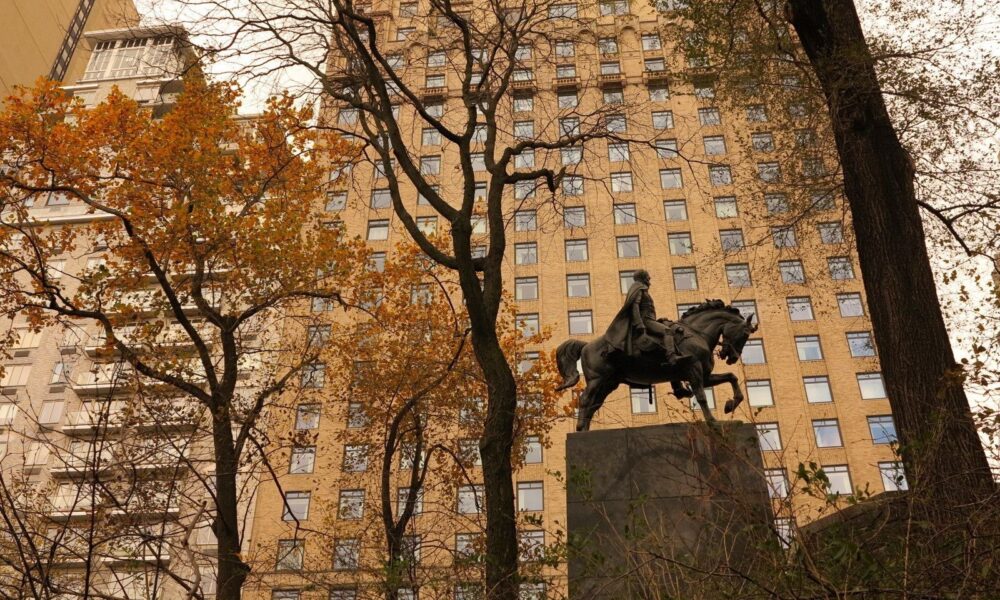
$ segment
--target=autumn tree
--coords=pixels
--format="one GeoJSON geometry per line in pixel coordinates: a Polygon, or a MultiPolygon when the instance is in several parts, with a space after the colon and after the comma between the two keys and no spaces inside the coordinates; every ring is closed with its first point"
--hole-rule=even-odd
{"type": "Polygon", "coordinates": [[[805,217],[830,194],[845,193],[850,212],[844,219],[858,252],[887,391],[900,434],[902,451],[912,489],[940,508],[970,506],[996,492],[963,387],[964,374],[952,351],[927,248],[925,229],[949,234],[950,240],[935,236],[937,246],[953,243],[970,256],[995,257],[996,183],[983,175],[997,169],[977,141],[997,127],[997,62],[976,52],[990,31],[983,8],[971,3],[875,3],[868,8],[868,25],[877,35],[867,37],[853,1],[796,2],[715,2],[708,0],[661,7],[675,15],[677,26],[667,33],[686,61],[680,77],[698,82],[735,113],[745,113],[753,131],[794,131],[797,138],[775,142],[755,137],[744,141],[749,152],[772,152],[769,162],[789,171],[784,179],[798,201],[772,224],[787,226],[805,217]]]}
{"type": "MultiPolygon", "coordinates": [[[[295,383],[315,375],[316,350],[305,339],[280,337],[290,306],[313,300],[337,303],[361,255],[334,227],[320,227],[315,203],[324,181],[313,155],[319,146],[339,157],[351,151],[345,143],[302,127],[309,116],[286,97],[272,99],[261,116],[247,120],[234,119],[240,96],[235,86],[209,84],[191,76],[172,110],[161,119],[115,90],[103,103],[88,109],[48,82],[9,98],[0,117],[0,196],[4,217],[0,230],[0,298],[3,313],[25,325],[21,333],[57,327],[81,339],[64,345],[68,351],[83,347],[70,384],[82,395],[128,393],[125,411],[171,430],[170,419],[196,424],[203,435],[189,454],[176,447],[192,437],[151,436],[124,424],[112,447],[134,447],[150,437],[174,446],[145,449],[176,468],[191,466],[179,483],[169,471],[159,490],[185,486],[180,524],[205,515],[217,540],[218,599],[237,599],[250,568],[243,559],[244,525],[240,508],[260,455],[260,420],[274,399],[295,383]],[[74,206],[77,217],[64,226],[49,222],[34,209],[46,202],[74,206]],[[171,414],[168,398],[188,408],[171,414]]],[[[19,513],[18,481],[6,487],[5,535],[23,543],[3,557],[33,598],[68,593],[97,594],[86,580],[80,590],[67,590],[54,586],[49,567],[59,559],[58,545],[34,545],[29,513],[19,513]]],[[[110,462],[126,472],[138,463],[135,455],[90,445],[80,466],[91,475],[95,511],[109,515],[102,507],[111,483],[102,478],[110,462]]],[[[187,531],[149,531],[143,539],[172,544],[183,563],[188,557],[187,531]]],[[[190,597],[202,597],[197,578],[167,569],[161,571],[190,597]]],[[[134,495],[127,476],[116,478],[124,487],[112,498],[134,495]]],[[[86,559],[85,577],[95,577],[100,563],[86,559]]],[[[112,445],[101,426],[92,442],[112,445]]]]}

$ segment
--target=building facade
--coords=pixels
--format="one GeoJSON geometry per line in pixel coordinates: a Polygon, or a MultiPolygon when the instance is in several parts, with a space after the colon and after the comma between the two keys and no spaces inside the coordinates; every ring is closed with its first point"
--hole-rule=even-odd
{"type": "MultiPolygon", "coordinates": [[[[550,352],[566,338],[588,339],[601,334],[619,309],[635,270],[649,270],[659,315],[674,318],[707,298],[723,298],[760,325],[737,365],[715,367],[736,372],[748,398],[732,417],[721,410],[731,391],[723,385],[708,396],[716,417],[755,423],[782,534],[828,510],[825,499],[789,492],[802,486],[796,474],[800,464],[820,466],[828,477],[830,493],[843,499],[859,490],[878,492],[906,486],[893,450],[894,425],[881,378],[855,252],[850,243],[850,213],[835,189],[824,193],[795,189],[797,175],[837,170],[829,152],[809,149],[810,126],[770,118],[764,106],[727,107],[717,102],[712,84],[676,74],[703,65],[686,59],[662,40],[673,19],[639,2],[611,2],[538,4],[553,19],[577,19],[580,26],[519,50],[507,107],[497,112],[504,141],[554,135],[609,106],[622,107],[607,123],[617,135],[548,153],[538,149],[518,167],[567,168],[560,189],[551,194],[539,187],[514,190],[504,202],[509,224],[504,285],[516,299],[519,324],[527,330],[549,329],[553,337],[524,358],[550,352]],[[808,197],[808,212],[796,220],[781,220],[800,195],[808,197]],[[801,168],[782,163],[791,156],[801,168]]],[[[446,123],[465,114],[462,97],[462,59],[436,47],[434,40],[449,39],[424,3],[390,0],[371,6],[383,52],[429,113],[446,123]]],[[[374,597],[384,593],[357,576],[357,539],[342,540],[351,560],[339,564],[329,542],[300,542],[287,519],[279,491],[261,494],[254,531],[259,545],[293,543],[306,558],[262,573],[260,596],[283,600],[374,597]],[[336,585],[307,585],[292,572],[317,563],[321,570],[339,571],[336,585]]],[[[565,436],[575,428],[569,415],[552,427],[549,440],[515,476],[519,509],[534,525],[521,524],[524,545],[555,544],[565,537],[565,436]]],[[[386,171],[396,166],[361,163],[330,190],[325,208],[352,234],[367,240],[376,253],[388,253],[408,236],[391,207],[386,171]]],[[[309,477],[285,474],[282,486],[312,505],[316,524],[338,520],[344,432],[351,424],[335,417],[319,420],[316,434],[331,455],[309,477]]],[[[665,385],[648,390],[623,387],[612,394],[592,423],[595,430],[701,419],[688,400],[676,400],[665,385]]],[[[459,154],[401,98],[397,120],[415,161],[445,198],[463,197],[459,154]]],[[[422,228],[447,228],[447,224],[411,186],[402,199],[422,228]]],[[[327,123],[348,135],[361,135],[358,110],[333,101],[327,105],[327,123]]],[[[543,570],[549,579],[525,588],[525,598],[565,595],[564,566],[543,570]]],[[[453,591],[400,589],[400,597],[476,597],[459,585],[453,591]]],[[[463,497],[442,501],[438,509],[461,512],[463,497]]],[[[489,177],[483,166],[475,192],[485,195],[489,177]]],[[[337,64],[331,79],[348,79],[347,67],[337,64]]],[[[460,555],[464,539],[456,532],[453,552],[460,555]]],[[[290,419],[285,433],[295,432],[302,424],[290,419]]]]}

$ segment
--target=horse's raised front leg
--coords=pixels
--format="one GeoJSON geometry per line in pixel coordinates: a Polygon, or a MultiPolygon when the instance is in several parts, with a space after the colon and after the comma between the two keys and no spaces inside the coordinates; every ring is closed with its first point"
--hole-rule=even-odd
{"type": "Polygon", "coordinates": [[[732,386],[733,394],[733,398],[725,403],[723,411],[727,414],[731,413],[743,402],[744,397],[739,385],[739,381],[737,377],[734,373],[721,373],[717,374],[712,374],[708,377],[707,386],[712,387],[724,383],[728,383],[732,386]]]}

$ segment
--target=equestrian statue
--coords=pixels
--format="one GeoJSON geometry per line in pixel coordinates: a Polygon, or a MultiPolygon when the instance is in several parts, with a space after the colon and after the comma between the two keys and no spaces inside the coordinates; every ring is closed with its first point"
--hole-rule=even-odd
{"type": "Polygon", "coordinates": [[[622,384],[648,388],[656,383],[670,382],[675,396],[679,398],[695,397],[709,423],[715,421],[707,403],[703,388],[729,382],[733,390],[733,398],[725,403],[725,413],[732,413],[744,398],[734,373],[713,374],[715,348],[721,344],[718,356],[731,365],[737,361],[749,336],[757,330],[752,313],[744,318],[738,309],[727,305],[721,300],[709,300],[686,311],[677,323],[656,317],[654,304],[649,292],[651,278],[646,270],[635,271],[623,306],[611,323],[604,335],[588,343],[571,339],[562,343],[556,350],[558,369],[564,381],[557,389],[562,390],[575,386],[581,377],[576,364],[581,360],[586,385],[579,399],[577,431],[589,430],[591,419],[610,393],[622,384]]]}

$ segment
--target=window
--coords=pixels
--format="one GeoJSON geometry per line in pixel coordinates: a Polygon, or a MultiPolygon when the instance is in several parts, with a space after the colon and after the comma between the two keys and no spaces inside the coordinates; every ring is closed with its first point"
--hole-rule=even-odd
{"type": "Polygon", "coordinates": [[[278,545],[276,565],[276,570],[283,570],[288,571],[301,570],[303,566],[305,545],[303,540],[279,540],[278,545]]]}
{"type": "Polygon", "coordinates": [[[623,204],[613,204],[613,211],[614,223],[617,225],[624,225],[635,224],[637,221],[637,214],[635,204],[629,203],[623,204]]]}
{"type": "Polygon", "coordinates": [[[396,41],[404,41],[408,39],[412,35],[416,32],[415,28],[409,27],[402,27],[397,29],[396,36],[396,41]]]}
{"type": "Polygon", "coordinates": [[[617,254],[619,258],[632,258],[640,256],[639,240],[638,236],[622,236],[616,238],[617,254]]]}
{"type": "Polygon", "coordinates": [[[582,176],[570,175],[572,176],[564,176],[562,183],[562,190],[565,196],[581,196],[584,192],[584,181],[582,176]]]}
{"type": "Polygon", "coordinates": [[[515,299],[519,301],[528,300],[536,300],[538,297],[538,277],[523,277],[515,279],[515,299]]]}
{"type": "MultiPolygon", "coordinates": [[[[544,531],[539,530],[537,531],[522,531],[518,534],[520,550],[519,553],[519,560],[525,562],[536,561],[542,558],[544,547],[544,531]]],[[[523,598],[524,594],[523,590],[519,592],[519,598],[523,598]]]]}
{"type": "Polygon", "coordinates": [[[437,228],[437,216],[420,216],[416,218],[416,223],[417,229],[425,235],[430,236],[435,235],[437,228]]]}
{"type": "Polygon", "coordinates": [[[564,228],[586,227],[586,214],[585,207],[565,207],[563,213],[564,228]]]}
{"type": "Polygon", "coordinates": [[[333,555],[333,570],[353,570],[357,569],[358,565],[359,550],[360,546],[358,540],[354,539],[339,539],[334,542],[333,555]]]}
{"type": "Polygon", "coordinates": [[[710,181],[713,186],[720,186],[732,184],[732,175],[730,167],[726,165],[714,165],[709,167],[709,177],[710,181]]]}
{"type": "MultiPolygon", "coordinates": [[[[738,208],[736,198],[732,196],[727,196],[723,197],[718,197],[714,199],[715,212],[717,218],[736,218],[738,215],[738,208]]],[[[742,237],[742,232],[739,230],[730,230],[739,232],[740,244],[739,248],[743,248],[742,237]]]]}
{"type": "Polygon", "coordinates": [[[554,47],[555,55],[559,57],[571,57],[575,56],[575,45],[573,41],[568,41],[562,40],[554,42],[554,47]]]}
{"type": "Polygon", "coordinates": [[[537,227],[537,216],[536,211],[532,210],[515,211],[515,231],[534,231],[537,227]]]}
{"type": "Polygon", "coordinates": [[[578,311],[570,311],[568,315],[569,327],[569,333],[572,335],[593,334],[593,324],[592,311],[588,310],[580,310],[578,311]]]}
{"type": "Polygon", "coordinates": [[[837,419],[825,419],[823,420],[813,420],[812,425],[817,447],[821,448],[840,447],[843,445],[840,433],[837,419]]]}
{"type": "Polygon", "coordinates": [[[722,252],[737,252],[743,249],[743,229],[721,229],[719,232],[719,241],[722,243],[722,252]]]}
{"type": "Polygon", "coordinates": [[[819,233],[820,239],[823,244],[836,244],[844,242],[842,224],[838,222],[831,222],[829,223],[820,223],[817,227],[819,233]]]}
{"type": "Polygon", "coordinates": [[[324,209],[327,212],[337,212],[342,210],[346,207],[347,195],[345,192],[327,192],[326,199],[326,203],[324,209]]]}
{"type": "Polygon", "coordinates": [[[588,260],[588,247],[587,240],[583,239],[578,240],[566,240],[565,245],[565,253],[566,261],[571,262],[584,261],[588,260]]]}
{"type": "Polygon", "coordinates": [[[282,519],[285,521],[302,521],[308,519],[311,492],[286,492],[285,497],[285,504],[282,519]]]}
{"type": "Polygon", "coordinates": [[[766,356],[762,339],[750,339],[745,343],[741,356],[741,360],[745,365],[758,364],[766,364],[766,356]]]}
{"type": "Polygon", "coordinates": [[[515,50],[515,54],[514,58],[519,61],[527,60],[532,58],[533,52],[532,46],[529,44],[519,44],[515,50]]]}
{"type": "Polygon", "coordinates": [[[813,320],[814,317],[810,297],[788,297],[787,303],[789,318],[794,321],[813,320]]]}
{"type": "MultiPolygon", "coordinates": [[[[535,153],[533,149],[526,149],[514,156],[514,162],[515,168],[533,168],[535,165],[535,153]]],[[[485,192],[486,183],[484,182],[476,185],[482,185],[484,192],[485,192]]]]}
{"type": "Polygon", "coordinates": [[[559,119],[560,131],[563,136],[575,136],[580,135],[580,120],[576,117],[567,117],[559,119]]]}
{"type": "Polygon", "coordinates": [[[788,202],[786,196],[783,194],[767,194],[765,197],[765,206],[768,214],[773,215],[782,214],[788,212],[789,208],[788,202]]]}
{"type": "Polygon", "coordinates": [[[598,49],[599,53],[605,55],[618,53],[618,46],[616,38],[600,38],[598,41],[598,49]]]}
{"type": "Polygon", "coordinates": [[[847,465],[839,465],[829,466],[823,465],[822,469],[829,481],[828,493],[835,495],[849,495],[853,494],[853,489],[847,465]]]}
{"type": "Polygon", "coordinates": [[[771,227],[771,233],[773,241],[776,248],[785,248],[798,246],[794,228],[790,226],[781,226],[779,227],[771,227]]]}
{"type": "Polygon", "coordinates": [[[567,277],[567,293],[568,297],[589,297],[591,293],[590,282],[590,278],[589,274],[569,274],[567,277]]]}
{"type": "Polygon", "coordinates": [[[272,591],[271,600],[300,600],[300,595],[299,591],[295,590],[276,590],[278,589],[272,591]]]}
{"type": "Polygon", "coordinates": [[[666,159],[676,158],[678,155],[678,149],[677,140],[673,139],[668,139],[664,140],[656,140],[654,143],[658,157],[666,159]]]}
{"type": "Polygon", "coordinates": [[[835,206],[835,202],[832,193],[828,192],[823,193],[819,193],[811,195],[811,208],[818,210],[832,210],[835,206]]]}
{"type": "Polygon", "coordinates": [[[721,155],[726,153],[726,144],[723,136],[705,136],[703,139],[705,155],[721,155]]]}
{"type": "Polygon", "coordinates": [[[625,115],[608,115],[605,120],[605,126],[608,133],[625,133],[627,130],[627,121],[625,115]]]}
{"type": "Polygon", "coordinates": [[[868,424],[873,444],[892,444],[898,441],[896,430],[892,415],[881,415],[879,416],[871,416],[867,417],[868,424]]]}
{"type": "Polygon", "coordinates": [[[886,394],[882,377],[880,373],[857,373],[857,379],[862,399],[877,399],[886,398],[886,394]]]}
{"type": "Polygon", "coordinates": [[[650,58],[644,60],[644,65],[645,71],[650,72],[661,72],[665,70],[665,62],[664,58],[660,57],[661,58],[650,58]]]}
{"type": "Polygon", "coordinates": [[[650,101],[657,102],[664,102],[670,99],[670,94],[668,84],[662,81],[657,81],[653,82],[650,82],[647,88],[650,101]]]}
{"type": "MultiPolygon", "coordinates": [[[[578,107],[579,100],[577,92],[570,90],[560,90],[557,95],[557,105],[559,109],[570,109],[578,107]]],[[[564,135],[571,135],[565,127],[561,129],[564,135]]],[[[574,118],[572,119],[577,121],[573,129],[578,129],[578,120],[574,118]]],[[[566,125],[573,125],[571,122],[566,125]]]]}
{"type": "Polygon", "coordinates": [[[765,469],[765,477],[767,484],[769,497],[773,499],[779,499],[788,497],[789,485],[786,470],[783,468],[765,469]]]}
{"type": "Polygon", "coordinates": [[[828,260],[828,266],[831,278],[835,280],[850,280],[855,278],[852,262],[848,257],[830,257],[828,260]]]}
{"type": "Polygon", "coordinates": [[[325,369],[326,365],[322,363],[311,363],[303,366],[300,377],[300,384],[302,388],[314,389],[323,387],[325,383],[325,369]]]}
{"type": "Polygon", "coordinates": [[[487,170],[484,153],[470,153],[470,161],[473,171],[478,172],[484,172],[487,170]]]}
{"type": "Polygon", "coordinates": [[[440,145],[441,141],[441,136],[439,130],[432,128],[424,128],[422,131],[422,145],[427,146],[436,145],[440,145]]]}
{"type": "Polygon", "coordinates": [[[357,428],[366,427],[368,420],[363,404],[359,402],[349,402],[347,409],[347,428],[357,428]]]}
{"type": "Polygon", "coordinates": [[[537,186],[536,182],[531,180],[523,180],[514,182],[514,199],[521,200],[532,198],[534,197],[537,186]]]}
{"type": "Polygon", "coordinates": [[[521,583],[519,586],[519,591],[518,596],[519,600],[544,600],[547,598],[546,593],[546,587],[545,583],[521,583]]]}
{"type": "Polygon", "coordinates": [[[523,243],[515,244],[515,264],[520,265],[529,265],[537,263],[537,244],[533,242],[528,243],[523,243]]]}
{"type": "Polygon", "coordinates": [[[552,18],[576,18],[578,13],[577,6],[574,2],[573,4],[556,4],[549,7],[549,16],[552,18]]]}
{"type": "Polygon", "coordinates": [[[693,82],[694,88],[694,94],[697,99],[702,100],[709,100],[715,98],[715,90],[714,81],[709,79],[698,79],[693,82]]]}
{"type": "Polygon", "coordinates": [[[627,0],[602,0],[599,5],[600,16],[619,15],[625,15],[629,12],[627,0]]]}
{"type": "Polygon", "coordinates": [[[778,262],[779,270],[783,283],[790,284],[805,284],[805,277],[804,268],[800,260],[787,260],[778,262]]]}
{"type": "Polygon", "coordinates": [[[813,377],[803,377],[807,403],[828,403],[833,401],[828,376],[815,376],[813,377]]]}
{"type": "Polygon", "coordinates": [[[603,97],[604,103],[609,105],[614,104],[624,104],[624,93],[621,87],[617,87],[615,88],[607,88],[603,90],[603,97]]]}
{"type": "Polygon", "coordinates": [[[885,491],[904,491],[908,490],[908,484],[905,475],[905,471],[902,462],[879,462],[878,466],[885,491]]]}
{"type": "Polygon", "coordinates": [[[615,173],[611,173],[611,186],[612,192],[619,193],[625,193],[632,192],[633,188],[632,172],[617,172],[615,173]]]}
{"type": "Polygon", "coordinates": [[[672,233],[668,234],[668,247],[671,255],[686,255],[692,253],[692,241],[690,233],[685,232],[683,233],[672,233]]]}
{"type": "Polygon", "coordinates": [[[693,267],[672,268],[673,281],[675,290],[696,290],[698,287],[696,269],[693,267]]]}
{"type": "Polygon", "coordinates": [[[662,189],[680,189],[683,185],[682,175],[680,169],[661,169],[659,173],[661,186],[662,189]]]}
{"type": "Polygon", "coordinates": [[[2,403],[0,406],[0,426],[9,426],[12,424],[17,412],[17,405],[12,403],[2,403]]]}
{"type": "Polygon", "coordinates": [[[67,378],[69,374],[67,364],[60,360],[53,364],[52,372],[49,383],[53,385],[58,384],[63,384],[67,383],[67,378]]]}
{"type": "Polygon", "coordinates": [[[656,401],[655,388],[651,386],[647,387],[637,386],[630,386],[629,389],[631,408],[633,414],[649,414],[657,412],[656,401]]]}
{"type": "Polygon", "coordinates": [[[816,141],[816,135],[814,130],[810,129],[797,129],[794,133],[796,147],[801,148],[806,148],[815,145],[816,141]]]}
{"type": "Polygon", "coordinates": [[[534,135],[534,121],[515,121],[513,132],[515,137],[521,139],[531,139],[534,135]]]}
{"type": "Polygon", "coordinates": [[[389,220],[373,220],[368,222],[367,235],[367,240],[372,241],[380,241],[387,240],[389,235],[389,220]]]}
{"type": "Polygon", "coordinates": [[[560,157],[562,165],[568,165],[579,164],[582,160],[583,151],[581,147],[566,147],[560,149],[560,157]]]}
{"type": "Polygon", "coordinates": [[[520,314],[516,316],[516,325],[521,332],[523,337],[532,337],[539,334],[540,327],[538,313],[531,313],[529,314],[520,314]]]}
{"type": "Polygon", "coordinates": [[[482,534],[470,533],[461,533],[456,534],[455,555],[457,559],[463,559],[467,560],[475,557],[479,547],[482,542],[482,534]]]}
{"type": "Polygon", "coordinates": [[[686,221],[688,218],[685,200],[668,200],[664,202],[664,209],[665,219],[668,221],[686,221]]]}
{"type": "Polygon", "coordinates": [[[364,490],[356,489],[350,490],[341,490],[339,494],[338,505],[338,515],[340,519],[351,520],[361,519],[363,517],[365,493],[364,490]]]}
{"type": "Polygon", "coordinates": [[[610,161],[615,162],[627,162],[630,158],[629,146],[627,142],[608,143],[608,156],[610,161]]]}
{"type": "Polygon", "coordinates": [[[344,452],[342,470],[346,472],[363,472],[367,470],[368,462],[368,446],[360,444],[349,444],[344,446],[344,452]]]}
{"type": "Polygon", "coordinates": [[[518,511],[541,512],[544,508],[543,482],[518,482],[517,486],[518,498],[518,511]]]}
{"type": "Polygon", "coordinates": [[[370,207],[374,209],[382,209],[390,207],[392,202],[390,190],[388,189],[373,189],[371,194],[370,203],[370,207]]]}
{"type": "Polygon", "coordinates": [[[527,112],[533,110],[533,96],[529,94],[519,94],[514,96],[513,103],[513,110],[516,112],[527,112]]]}
{"type": "Polygon", "coordinates": [[[776,162],[757,163],[758,178],[763,182],[772,183],[780,181],[781,177],[780,165],[776,162]]]}
{"type": "MultiPolygon", "coordinates": [[[[417,205],[430,205],[430,201],[420,192],[418,192],[417,205]]],[[[440,190],[438,185],[429,186],[435,194],[439,194],[440,190]]]]}
{"type": "Polygon", "coordinates": [[[856,358],[861,357],[870,357],[876,355],[875,347],[871,332],[848,332],[846,335],[851,356],[856,358]]]}
{"type": "Polygon", "coordinates": [[[823,360],[823,355],[819,336],[815,335],[807,335],[803,336],[796,336],[795,341],[798,357],[800,361],[804,361],[823,360]]]}
{"type": "Polygon", "coordinates": [[[768,116],[764,105],[750,105],[746,110],[747,120],[751,122],[764,122],[768,121],[768,116]]]}
{"type": "MultiPolygon", "coordinates": [[[[407,486],[397,488],[397,497],[396,502],[397,514],[402,514],[409,499],[411,488],[407,486]]],[[[423,488],[418,488],[413,505],[413,514],[416,515],[423,513],[423,488]]],[[[479,458],[478,441],[472,440],[475,445],[473,454],[467,456],[476,456],[469,464],[481,465],[481,461],[479,458]]]]}
{"type": "Polygon", "coordinates": [[[576,77],[576,68],[575,64],[561,64],[556,66],[556,78],[572,78],[576,77]]]}
{"type": "Polygon", "coordinates": [[[762,423],[756,425],[757,435],[761,451],[778,451],[782,449],[779,428],[777,423],[762,423]]]}
{"type": "MultiPolygon", "coordinates": [[[[42,425],[51,425],[59,423],[62,414],[64,403],[62,400],[56,400],[54,401],[47,401],[43,402],[38,419],[38,423],[42,425]]],[[[63,365],[61,362],[56,365],[63,365]]]]}
{"type": "Polygon", "coordinates": [[[622,294],[626,294],[634,281],[635,270],[626,270],[624,271],[619,271],[619,275],[620,291],[622,294]]]}
{"type": "Polygon", "coordinates": [[[774,402],[770,380],[747,380],[747,386],[749,405],[755,407],[773,406],[774,402]]]}
{"type": "Polygon", "coordinates": [[[642,48],[644,51],[657,50],[662,48],[660,37],[656,33],[652,34],[642,34],[641,39],[642,48]]]}
{"type": "Polygon", "coordinates": [[[474,514],[480,512],[481,500],[483,496],[484,490],[481,485],[467,485],[458,488],[457,512],[460,514],[474,514]]]}
{"type": "Polygon", "coordinates": [[[524,460],[525,464],[535,464],[542,463],[543,459],[543,448],[539,437],[535,436],[529,436],[525,438],[524,445],[524,460]]]}
{"type": "Polygon", "coordinates": [[[309,447],[297,447],[292,449],[289,471],[290,474],[307,474],[313,472],[315,461],[316,449],[313,445],[309,447]]]}
{"type": "Polygon", "coordinates": [[[751,141],[753,149],[760,152],[770,152],[774,150],[774,146],[773,135],[767,131],[763,133],[753,133],[751,136],[751,141]]]}
{"type": "MultiPolygon", "coordinates": [[[[707,407],[713,411],[716,407],[714,389],[710,387],[704,388],[707,407]]],[[[689,398],[690,404],[690,409],[693,411],[702,411],[696,397],[689,398]]],[[[697,304],[693,304],[692,306],[697,306],[697,304]]]]}
{"type": "Polygon", "coordinates": [[[721,124],[721,114],[717,108],[702,108],[698,110],[699,121],[702,126],[712,126],[721,124]]]}
{"type": "Polygon", "coordinates": [[[672,111],[656,111],[652,113],[652,123],[654,130],[661,131],[673,129],[674,125],[672,111]]]}
{"type": "Polygon", "coordinates": [[[335,589],[330,591],[329,600],[356,600],[357,596],[356,590],[352,589],[335,589]]]}
{"type": "Polygon", "coordinates": [[[440,174],[441,162],[440,156],[425,156],[420,158],[420,173],[424,175],[436,175],[440,174]]]}
{"type": "Polygon", "coordinates": [[[752,285],[750,269],[747,263],[726,265],[725,268],[727,280],[729,287],[748,287],[752,285]]]}

